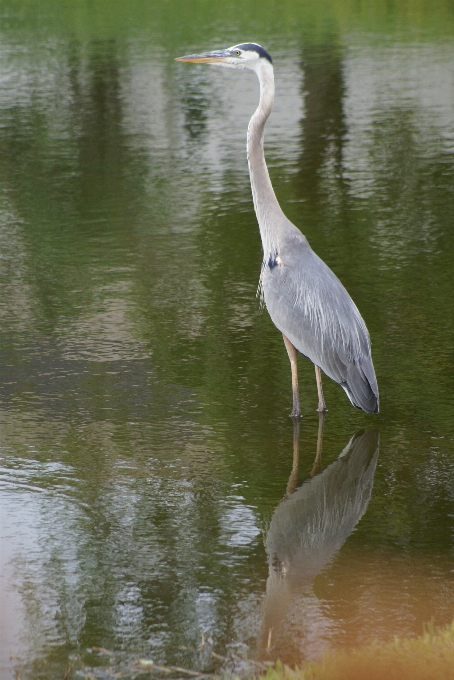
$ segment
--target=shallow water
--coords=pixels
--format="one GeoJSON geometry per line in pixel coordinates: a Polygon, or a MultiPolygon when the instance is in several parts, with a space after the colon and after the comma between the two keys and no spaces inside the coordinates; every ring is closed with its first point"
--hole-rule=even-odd
{"type": "Polygon", "coordinates": [[[442,3],[359,7],[345,2],[275,8],[274,3],[218,6],[116,2],[103,4],[0,4],[0,306],[1,678],[74,678],[84,670],[98,678],[149,670],[139,659],[199,671],[251,669],[243,659],[301,664],[328,649],[422,633],[424,623],[446,624],[454,616],[454,266],[454,156],[453,13],[442,3]],[[248,183],[244,135],[259,92],[253,75],[175,63],[174,56],[246,40],[262,42],[273,55],[277,82],[275,109],[267,127],[266,152],[273,184],[284,211],[345,284],[369,326],[382,411],[375,417],[353,410],[340,387],[325,378],[327,408],[321,452],[313,366],[300,359],[303,417],[299,432],[293,433],[289,365],[282,339],[255,297],[262,253],[248,183]]]}

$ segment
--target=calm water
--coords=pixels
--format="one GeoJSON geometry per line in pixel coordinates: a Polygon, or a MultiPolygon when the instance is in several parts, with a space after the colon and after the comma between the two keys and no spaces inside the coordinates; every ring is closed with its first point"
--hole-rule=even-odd
{"type": "Polygon", "coordinates": [[[425,623],[446,624],[454,614],[454,16],[448,5],[327,3],[243,3],[116,2],[0,3],[0,305],[1,679],[108,678],[120,670],[126,679],[151,668],[139,659],[200,671],[251,669],[241,658],[302,663],[328,649],[421,633],[425,623]],[[282,339],[255,297],[262,252],[251,200],[245,153],[246,126],[258,98],[254,75],[174,63],[174,56],[248,40],[262,42],[274,56],[277,83],[276,106],[267,128],[266,149],[273,182],[283,208],[348,288],[369,326],[381,399],[381,414],[375,417],[353,410],[340,387],[324,379],[328,409],[321,443],[313,366],[300,359],[303,417],[299,431],[293,432],[289,365],[282,339]]]}

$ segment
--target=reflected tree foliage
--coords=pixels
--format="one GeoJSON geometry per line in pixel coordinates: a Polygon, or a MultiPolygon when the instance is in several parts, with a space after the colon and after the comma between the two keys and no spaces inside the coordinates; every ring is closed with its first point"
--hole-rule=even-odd
{"type": "Polygon", "coordinates": [[[202,83],[192,81],[186,84],[185,88],[185,92],[181,100],[184,107],[185,121],[184,127],[188,134],[190,139],[194,141],[200,141],[200,137],[205,133],[207,124],[207,110],[209,106],[209,100],[203,93],[203,88],[202,83]]]}
{"type": "Polygon", "coordinates": [[[329,176],[330,188],[342,181],[342,153],[347,129],[344,112],[344,103],[346,92],[343,70],[344,50],[336,37],[331,35],[321,43],[304,45],[302,61],[305,113],[301,123],[302,133],[302,149],[295,181],[298,193],[310,207],[316,208],[320,201],[327,200],[326,192],[321,185],[329,176]]]}
{"type": "Polygon", "coordinates": [[[134,208],[134,200],[133,185],[127,185],[128,170],[134,161],[127,143],[123,123],[124,113],[121,92],[119,59],[117,55],[118,45],[112,40],[106,41],[95,41],[89,45],[87,58],[86,73],[82,73],[81,62],[82,56],[80,43],[72,43],[68,57],[69,73],[72,91],[72,110],[78,131],[77,140],[77,164],[79,169],[80,201],[79,209],[83,211],[95,211],[102,212],[105,200],[111,212],[113,198],[115,207],[120,207],[127,212],[134,208]]]}
{"type": "MultiPolygon", "coordinates": [[[[117,248],[125,243],[124,226],[132,223],[144,193],[143,188],[134,178],[143,174],[144,166],[139,158],[131,153],[122,124],[123,110],[115,41],[93,43],[87,47],[75,42],[68,46],[67,63],[61,65],[60,77],[64,93],[51,91],[40,98],[32,98],[27,106],[17,105],[10,110],[0,134],[1,156],[8,199],[20,222],[23,245],[26,251],[24,275],[28,278],[34,301],[41,305],[48,332],[55,328],[62,316],[77,316],[93,302],[97,268],[114,265],[117,248]],[[96,247],[107,232],[111,235],[109,247],[96,247]]],[[[128,264],[127,256],[121,255],[122,264],[128,264]]]]}

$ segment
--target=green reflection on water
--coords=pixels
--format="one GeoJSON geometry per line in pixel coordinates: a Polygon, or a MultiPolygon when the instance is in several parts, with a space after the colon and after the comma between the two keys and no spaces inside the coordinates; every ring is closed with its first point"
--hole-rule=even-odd
{"type": "MultiPolygon", "coordinates": [[[[255,297],[261,254],[249,190],[244,145],[248,118],[256,102],[256,85],[245,76],[183,67],[171,61],[176,54],[257,38],[275,55],[278,88],[275,112],[268,128],[267,155],[276,192],[285,211],[350,290],[370,329],[383,410],[378,419],[353,410],[339,387],[325,379],[327,406],[322,467],[334,462],[357,429],[381,428],[381,449],[370,503],[357,528],[305,593],[293,593],[301,626],[292,629],[280,652],[290,662],[314,656],[324,648],[421,631],[423,621],[447,622],[452,617],[453,483],[453,169],[452,10],[449,3],[306,3],[221,5],[213,3],[40,3],[2,3],[0,110],[0,289],[2,557],[7,588],[3,592],[2,664],[10,667],[10,649],[18,656],[21,678],[61,678],[73,654],[89,665],[111,662],[85,651],[96,645],[113,651],[114,667],[126,668],[141,655],[159,662],[209,670],[216,666],[210,652],[257,650],[268,569],[264,540],[293,468],[289,368],[282,341],[255,297]],[[197,652],[203,630],[208,644],[197,652]]],[[[297,485],[311,474],[317,441],[316,389],[311,365],[300,361],[303,405],[297,485]]]]}

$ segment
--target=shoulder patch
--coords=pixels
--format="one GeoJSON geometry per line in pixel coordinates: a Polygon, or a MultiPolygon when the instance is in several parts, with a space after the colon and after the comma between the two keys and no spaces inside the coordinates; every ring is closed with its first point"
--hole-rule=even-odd
{"type": "Polygon", "coordinates": [[[272,270],[277,266],[284,266],[285,264],[281,257],[278,255],[274,255],[276,256],[270,256],[267,264],[268,264],[269,269],[272,270]]]}

